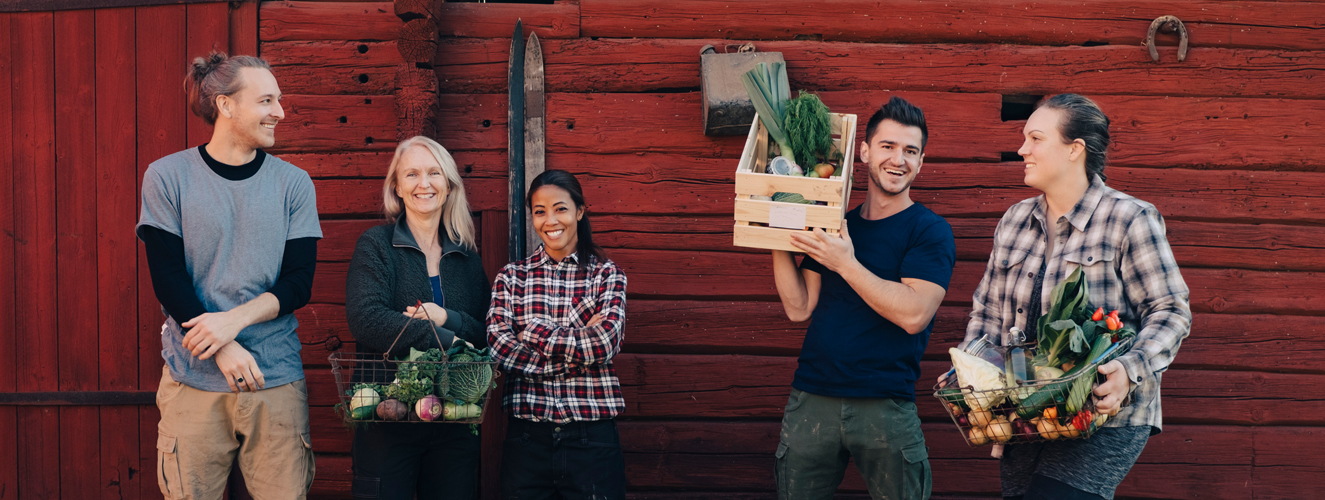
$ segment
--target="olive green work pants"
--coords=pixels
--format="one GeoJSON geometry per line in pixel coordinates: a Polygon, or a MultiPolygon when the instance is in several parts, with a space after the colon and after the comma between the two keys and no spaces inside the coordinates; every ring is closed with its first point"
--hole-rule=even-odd
{"type": "Polygon", "coordinates": [[[850,458],[854,460],[872,498],[876,500],[927,500],[931,492],[931,474],[927,451],[915,404],[906,400],[887,398],[840,398],[820,396],[792,389],[784,415],[779,445],[776,452],[775,476],[780,500],[803,500],[832,499],[843,478],[850,458]]]}

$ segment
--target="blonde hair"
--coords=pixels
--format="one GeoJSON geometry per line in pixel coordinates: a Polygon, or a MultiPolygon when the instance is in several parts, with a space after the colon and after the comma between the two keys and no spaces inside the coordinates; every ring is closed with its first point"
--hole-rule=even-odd
{"type": "Polygon", "coordinates": [[[385,217],[394,222],[404,210],[404,201],[396,194],[398,165],[404,153],[411,147],[422,147],[429,151],[440,166],[442,171],[448,182],[448,194],[442,206],[442,224],[451,240],[460,244],[470,250],[476,249],[475,229],[461,178],[456,163],[450,154],[437,142],[425,136],[415,136],[399,143],[387,171],[382,193],[385,217]]]}
{"type": "Polygon", "coordinates": [[[190,66],[184,82],[185,89],[191,112],[202,118],[207,125],[214,125],[217,117],[216,97],[221,95],[230,96],[242,89],[244,82],[240,77],[240,73],[243,68],[255,68],[271,70],[268,62],[263,59],[245,55],[230,57],[223,52],[213,51],[206,57],[195,58],[190,66]]]}

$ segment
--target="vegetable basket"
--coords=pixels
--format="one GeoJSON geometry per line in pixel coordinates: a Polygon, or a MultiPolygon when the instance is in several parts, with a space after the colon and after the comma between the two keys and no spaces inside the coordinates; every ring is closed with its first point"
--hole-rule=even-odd
{"type": "Polygon", "coordinates": [[[1098,374],[1097,367],[1128,351],[1136,340],[1133,336],[1118,340],[1103,354],[1072,374],[1051,380],[1015,381],[1012,387],[980,391],[968,387],[958,387],[957,377],[950,374],[944,383],[934,386],[934,392],[969,446],[975,447],[987,444],[1013,444],[1089,438],[1107,420],[1107,416],[1094,413],[1094,403],[1091,393],[1096,383],[1103,381],[1103,376],[1098,374]]]}
{"type": "MultiPolygon", "coordinates": [[[[349,424],[377,422],[451,423],[480,424],[491,401],[491,391],[500,375],[486,349],[476,350],[460,339],[455,339],[455,346],[445,352],[435,348],[422,352],[410,347],[408,357],[392,360],[387,354],[335,352],[329,358],[340,401],[335,410],[349,424]]],[[[410,326],[408,321],[395,340],[410,326]]],[[[387,352],[393,352],[394,342],[387,352]]],[[[434,337],[438,338],[434,324],[434,337]]]]}
{"type": "Polygon", "coordinates": [[[799,252],[790,242],[790,235],[795,232],[808,232],[815,228],[819,228],[830,234],[836,234],[846,213],[851,192],[857,119],[855,114],[829,113],[833,149],[842,155],[837,171],[830,178],[817,178],[794,175],[778,175],[767,172],[771,142],[768,131],[758,116],[753,120],[735,176],[735,193],[733,241],[735,246],[799,252]],[[804,200],[823,204],[807,204],[772,201],[768,198],[781,193],[799,194],[804,200]]]}

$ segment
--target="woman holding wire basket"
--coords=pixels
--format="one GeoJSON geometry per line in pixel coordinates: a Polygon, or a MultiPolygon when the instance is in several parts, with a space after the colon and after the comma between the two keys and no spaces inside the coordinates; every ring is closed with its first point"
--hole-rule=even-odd
{"type": "Polygon", "coordinates": [[[1040,317],[1054,306],[1050,291],[1080,268],[1090,305],[1117,311],[1109,325],[1136,331],[1133,347],[1097,368],[1101,381],[1092,389],[1094,405],[1095,422],[1104,421],[1089,439],[1066,439],[1006,444],[1000,460],[1002,493],[1005,499],[1109,499],[1136,461],[1150,436],[1161,432],[1160,379],[1190,329],[1189,293],[1166,238],[1163,219],[1154,206],[1106,186],[1104,170],[1109,142],[1109,119],[1092,100],[1075,94],[1061,94],[1046,100],[1031,116],[1023,129],[1024,143],[1018,152],[1025,161],[1024,182],[1043,194],[1014,205],[1004,214],[995,231],[994,246],[983,279],[975,291],[965,343],[981,338],[1002,338],[1004,333],[1020,329],[1031,343],[1037,338],[1040,317]]]}
{"type": "MultiPolygon", "coordinates": [[[[466,342],[482,349],[487,343],[483,319],[489,300],[489,286],[475,243],[475,232],[462,182],[453,158],[439,143],[419,135],[400,143],[388,168],[382,191],[387,223],[367,230],[358,240],[347,275],[346,318],[359,353],[401,359],[408,357],[411,348],[422,351],[434,348],[446,350],[454,343],[466,342]]],[[[421,425],[409,423],[383,422],[356,427],[352,451],[354,477],[351,491],[355,498],[409,499],[472,499],[477,486],[480,437],[467,425],[421,425]]],[[[355,373],[360,381],[386,383],[390,370],[383,368],[377,377],[355,373]]],[[[383,362],[359,367],[362,372],[383,362]]]]}

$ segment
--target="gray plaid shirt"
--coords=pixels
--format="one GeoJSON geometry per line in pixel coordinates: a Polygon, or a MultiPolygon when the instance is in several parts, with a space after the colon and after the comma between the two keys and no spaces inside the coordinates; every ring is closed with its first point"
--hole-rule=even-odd
{"type": "MultiPolygon", "coordinates": [[[[1179,271],[1165,235],[1164,221],[1155,207],[1107,186],[1096,176],[1082,198],[1070,213],[1056,221],[1051,234],[1055,239],[1054,254],[1046,265],[1040,311],[1049,311],[1052,298],[1048,291],[1081,266],[1088,281],[1091,306],[1118,311],[1121,319],[1139,332],[1134,348],[1119,358],[1133,385],[1131,400],[1105,426],[1152,426],[1152,434],[1161,430],[1160,381],[1184,338],[1189,334],[1191,321],[1189,291],[1179,271]]],[[[1026,331],[1034,282],[1046,252],[1046,203],[1043,195],[1014,204],[1005,214],[996,228],[993,249],[983,279],[973,294],[974,305],[965,337],[968,341],[990,331],[995,339],[1014,326],[1026,331]]]]}

